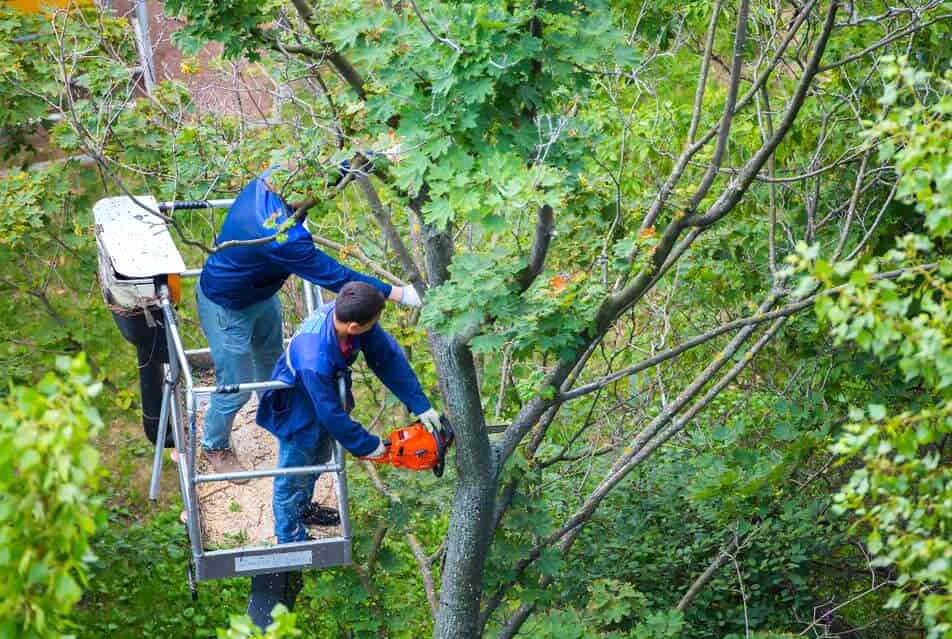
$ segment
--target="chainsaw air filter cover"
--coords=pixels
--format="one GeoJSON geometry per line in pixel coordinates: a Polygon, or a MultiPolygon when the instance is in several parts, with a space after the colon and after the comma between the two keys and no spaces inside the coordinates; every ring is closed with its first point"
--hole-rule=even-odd
{"type": "Polygon", "coordinates": [[[436,433],[430,433],[422,423],[416,422],[391,433],[388,443],[388,461],[392,466],[417,471],[428,470],[432,469],[435,475],[439,478],[443,473],[446,453],[453,440],[454,434],[447,420],[442,419],[443,427],[436,433]]]}
{"type": "Polygon", "coordinates": [[[391,434],[389,452],[391,464],[398,468],[406,468],[410,470],[425,470],[433,468],[437,465],[439,454],[435,438],[421,423],[417,422],[403,428],[398,429],[391,434]]]}

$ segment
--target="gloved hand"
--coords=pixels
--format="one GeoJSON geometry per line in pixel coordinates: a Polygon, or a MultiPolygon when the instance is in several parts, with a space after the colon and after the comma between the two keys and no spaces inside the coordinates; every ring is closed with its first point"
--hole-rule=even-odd
{"type": "Polygon", "coordinates": [[[417,416],[420,422],[432,433],[437,432],[441,426],[439,413],[435,409],[431,408],[417,416]]]}
{"type": "Polygon", "coordinates": [[[420,296],[413,285],[408,285],[401,288],[401,296],[399,300],[401,304],[413,307],[420,307],[422,303],[420,296]]]}
{"type": "Polygon", "coordinates": [[[385,444],[383,439],[380,439],[378,445],[375,450],[365,456],[359,458],[361,459],[372,460],[380,460],[385,457],[388,453],[388,449],[385,444]]]}

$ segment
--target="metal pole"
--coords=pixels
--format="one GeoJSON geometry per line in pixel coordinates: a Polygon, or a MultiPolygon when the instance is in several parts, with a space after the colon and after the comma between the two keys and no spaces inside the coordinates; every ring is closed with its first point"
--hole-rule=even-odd
{"type": "Polygon", "coordinates": [[[214,393],[225,394],[285,389],[294,387],[291,385],[283,382],[275,381],[266,381],[262,382],[247,382],[238,384],[234,384],[215,386],[196,386],[192,388],[192,392],[197,395],[214,393]]]}
{"type": "MultiPolygon", "coordinates": [[[[335,462],[339,465],[339,469],[337,473],[335,485],[338,503],[338,511],[340,516],[342,537],[349,540],[351,536],[350,522],[349,517],[349,508],[344,451],[340,442],[335,441],[335,462]]],[[[346,383],[345,379],[342,375],[339,379],[339,393],[342,406],[346,412],[346,383]]]]}
{"type": "Polygon", "coordinates": [[[341,524],[341,536],[349,540],[351,537],[351,529],[349,515],[349,506],[344,451],[343,447],[339,442],[335,442],[335,455],[340,468],[337,474],[335,486],[338,503],[338,508],[341,524]]]}
{"type": "Polygon", "coordinates": [[[153,55],[149,26],[149,21],[148,8],[145,0],[136,0],[136,20],[133,22],[134,30],[142,64],[146,90],[147,94],[152,95],[156,79],[154,66],[153,55]]]}
{"type": "Polygon", "coordinates": [[[313,473],[336,472],[340,471],[340,467],[335,463],[310,466],[302,466],[266,469],[197,475],[195,479],[195,483],[225,481],[270,477],[313,474],[313,473]]]}
{"type": "Polygon", "coordinates": [[[169,416],[169,407],[171,396],[172,381],[170,377],[168,364],[164,366],[165,370],[162,400],[155,446],[155,451],[154,455],[149,497],[151,501],[156,501],[158,497],[162,463],[162,457],[165,446],[167,427],[169,416]]]}
{"type": "MultiPolygon", "coordinates": [[[[167,337],[171,345],[170,353],[174,352],[175,357],[170,357],[171,376],[175,385],[172,394],[172,418],[175,431],[176,446],[180,456],[179,463],[180,475],[183,486],[183,500],[187,516],[188,532],[197,573],[201,570],[200,558],[204,551],[201,539],[201,526],[195,493],[194,414],[193,380],[178,331],[174,312],[171,306],[169,290],[167,285],[162,285],[159,291],[162,309],[165,321],[167,337]],[[181,378],[185,379],[186,406],[190,424],[190,445],[186,451],[184,444],[183,418],[179,397],[181,378]]],[[[197,574],[196,578],[200,580],[202,575],[197,574]]]]}
{"type": "Polygon", "coordinates": [[[315,305],[314,286],[309,282],[302,279],[304,298],[305,306],[307,314],[311,315],[315,309],[315,305]]]}

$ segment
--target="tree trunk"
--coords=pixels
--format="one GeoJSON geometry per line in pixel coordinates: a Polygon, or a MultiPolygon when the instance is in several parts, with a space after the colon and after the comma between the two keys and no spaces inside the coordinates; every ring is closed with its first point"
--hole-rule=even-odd
{"type": "Polygon", "coordinates": [[[461,638],[470,639],[479,635],[479,613],[482,591],[483,568],[489,540],[495,490],[495,470],[481,407],[472,355],[465,345],[432,333],[430,338],[449,418],[457,433],[456,459],[457,483],[446,543],[446,553],[442,573],[439,608],[434,636],[440,639],[461,638]]]}
{"type": "MultiPolygon", "coordinates": [[[[496,485],[496,466],[484,419],[476,370],[472,354],[465,342],[454,336],[446,336],[430,331],[429,339],[447,415],[456,433],[455,459],[457,474],[456,489],[445,546],[445,554],[434,637],[438,639],[473,639],[480,634],[479,616],[482,593],[483,570],[493,521],[493,509],[496,485]]],[[[430,286],[437,287],[449,278],[448,268],[454,255],[451,235],[424,224],[427,274],[430,286]]],[[[411,206],[419,216],[419,206],[411,206]]],[[[421,191],[420,198],[425,197],[425,191],[421,191]]]]}
{"type": "Polygon", "coordinates": [[[458,484],[449,526],[451,534],[447,536],[445,564],[442,573],[439,608],[434,636],[438,639],[471,639],[479,635],[479,615],[482,592],[483,569],[489,536],[489,526],[492,516],[493,493],[490,481],[471,482],[461,478],[458,484]]]}

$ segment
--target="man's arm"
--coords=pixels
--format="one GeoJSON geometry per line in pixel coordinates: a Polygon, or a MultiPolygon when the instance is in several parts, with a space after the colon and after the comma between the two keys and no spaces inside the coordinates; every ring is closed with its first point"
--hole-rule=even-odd
{"type": "Polygon", "coordinates": [[[367,456],[376,451],[381,443],[379,438],[371,434],[359,423],[351,419],[340,404],[335,379],[309,370],[297,372],[314,406],[315,412],[322,424],[338,442],[354,456],[367,456]]]}
{"type": "Polygon", "coordinates": [[[362,349],[368,365],[375,374],[408,408],[411,412],[418,416],[431,409],[431,405],[424,393],[417,377],[395,339],[378,324],[362,338],[362,349]]]}
{"type": "Polygon", "coordinates": [[[346,267],[317,248],[309,234],[305,233],[289,239],[280,245],[273,252],[274,259],[283,265],[289,272],[336,293],[347,283],[353,281],[360,281],[370,284],[382,292],[385,297],[390,297],[393,287],[377,279],[346,267]]]}

